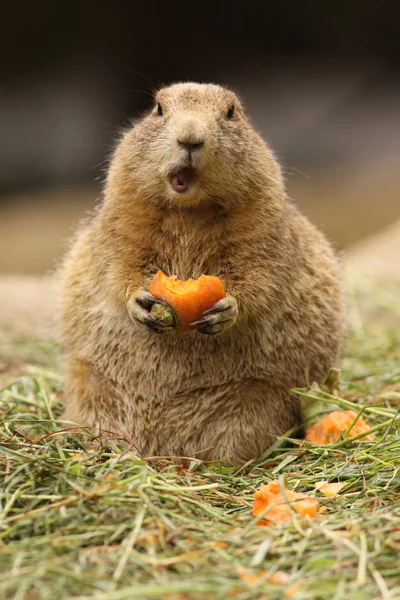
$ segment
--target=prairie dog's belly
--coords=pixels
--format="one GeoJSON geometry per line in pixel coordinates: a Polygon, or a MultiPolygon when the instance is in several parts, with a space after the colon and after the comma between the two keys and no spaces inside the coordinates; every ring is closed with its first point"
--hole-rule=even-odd
{"type": "Polygon", "coordinates": [[[129,321],[117,319],[105,329],[92,332],[92,347],[96,348],[95,356],[86,358],[94,363],[96,370],[115,384],[122,394],[133,398],[139,396],[149,399],[171,399],[180,395],[200,394],[199,390],[215,389],[230,382],[253,377],[259,378],[265,376],[266,357],[263,349],[239,329],[235,327],[220,337],[209,337],[198,333],[180,334],[155,334],[139,327],[129,321]]]}

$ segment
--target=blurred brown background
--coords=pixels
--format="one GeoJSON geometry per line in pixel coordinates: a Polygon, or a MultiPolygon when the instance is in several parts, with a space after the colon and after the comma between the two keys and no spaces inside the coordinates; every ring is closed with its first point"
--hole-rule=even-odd
{"type": "Polygon", "coordinates": [[[43,273],[53,268],[76,224],[101,194],[101,180],[117,133],[152,104],[151,92],[158,86],[180,80],[211,81],[232,86],[242,98],[253,121],[281,158],[289,191],[306,213],[323,228],[338,248],[346,247],[400,217],[400,47],[398,40],[400,5],[387,2],[320,2],[266,1],[242,3],[182,2],[77,3],[73,1],[65,2],[8,3],[2,7],[3,29],[0,44],[2,60],[0,96],[0,273],[43,273]]]}

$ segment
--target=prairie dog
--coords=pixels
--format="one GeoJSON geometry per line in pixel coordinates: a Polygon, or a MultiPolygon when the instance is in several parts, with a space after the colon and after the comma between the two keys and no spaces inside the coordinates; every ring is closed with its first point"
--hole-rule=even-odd
{"type": "Polygon", "coordinates": [[[226,464],[238,465],[257,457],[299,420],[299,402],[289,391],[294,386],[305,386],[306,379],[318,381],[337,362],[342,330],[342,305],[338,262],[328,242],[286,196],[281,170],[272,152],[250,124],[235,93],[212,84],[181,83],[159,90],[152,111],[121,137],[110,164],[102,204],[93,218],[80,229],[62,268],[61,327],[66,353],[66,418],[85,425],[123,434],[141,456],[196,456],[205,460],[225,460],[226,464]],[[182,279],[196,278],[203,274],[220,276],[228,293],[191,333],[178,333],[149,314],[154,301],[147,288],[158,269],[182,279]]]}

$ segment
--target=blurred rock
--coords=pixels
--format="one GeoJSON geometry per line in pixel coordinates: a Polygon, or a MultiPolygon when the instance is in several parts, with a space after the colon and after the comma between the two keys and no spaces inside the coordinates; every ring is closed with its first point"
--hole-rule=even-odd
{"type": "Polygon", "coordinates": [[[400,281],[400,220],[399,220],[368,239],[360,241],[358,244],[350,248],[344,255],[344,262],[345,272],[348,277],[366,277],[374,279],[386,279],[391,281],[396,280],[400,281]]]}
{"type": "Polygon", "coordinates": [[[50,277],[20,276],[6,276],[0,278],[0,332],[12,332],[16,334],[27,335],[31,334],[40,335],[55,335],[56,331],[57,312],[56,303],[57,298],[55,281],[50,277]]]}

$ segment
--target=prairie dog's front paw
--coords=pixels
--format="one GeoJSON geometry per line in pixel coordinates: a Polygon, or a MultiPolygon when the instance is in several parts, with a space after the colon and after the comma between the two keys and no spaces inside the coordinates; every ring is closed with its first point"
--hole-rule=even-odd
{"type": "Polygon", "coordinates": [[[228,294],[227,296],[219,301],[210,308],[204,312],[201,320],[191,324],[192,327],[197,329],[200,333],[208,335],[217,335],[221,334],[231,327],[235,323],[238,312],[238,305],[236,299],[228,294]]]}
{"type": "Polygon", "coordinates": [[[172,331],[176,325],[176,317],[175,313],[169,304],[161,300],[154,298],[148,291],[140,289],[128,300],[127,305],[128,314],[134,322],[142,324],[152,331],[159,333],[164,333],[172,331]]]}

